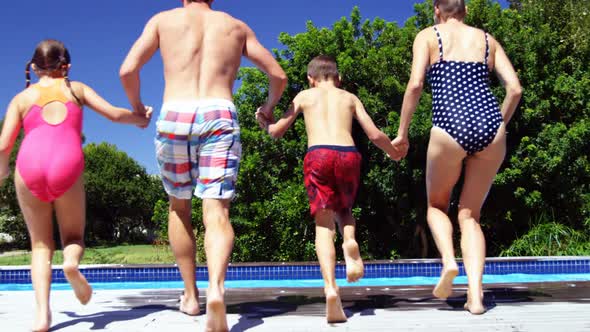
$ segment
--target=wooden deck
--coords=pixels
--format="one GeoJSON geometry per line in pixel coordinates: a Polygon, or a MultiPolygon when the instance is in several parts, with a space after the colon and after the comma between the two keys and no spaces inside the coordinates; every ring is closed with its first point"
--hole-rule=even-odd
{"type": "MultiPolygon", "coordinates": [[[[489,310],[484,316],[473,316],[463,310],[465,288],[457,286],[455,296],[445,301],[434,299],[430,295],[431,287],[404,287],[342,288],[343,303],[349,319],[348,323],[331,326],[325,323],[322,290],[318,288],[278,289],[231,289],[227,291],[228,321],[233,332],[242,331],[435,331],[590,331],[590,282],[552,283],[487,285],[485,297],[489,310]]],[[[57,291],[52,293],[54,324],[52,331],[174,331],[204,331],[205,316],[189,317],[176,311],[180,290],[125,290],[120,291],[96,291],[90,305],[83,307],[76,303],[73,294],[67,291],[57,291]]],[[[33,292],[0,292],[0,319],[2,323],[1,331],[27,331],[32,317],[33,292]]],[[[203,289],[201,296],[203,304],[205,293],[203,289]]]]}

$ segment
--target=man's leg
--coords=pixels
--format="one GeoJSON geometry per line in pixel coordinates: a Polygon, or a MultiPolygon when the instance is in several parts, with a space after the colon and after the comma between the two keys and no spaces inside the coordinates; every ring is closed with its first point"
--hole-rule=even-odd
{"type": "Polygon", "coordinates": [[[190,315],[198,315],[200,312],[198,298],[198,291],[196,286],[195,241],[191,219],[191,199],[180,199],[170,196],[169,221],[169,241],[181,274],[184,284],[184,294],[181,298],[180,310],[184,313],[190,315]]]}
{"type": "Polygon", "coordinates": [[[228,331],[226,316],[226,310],[224,300],[224,284],[228,265],[233,247],[234,236],[234,232],[229,219],[229,214],[230,200],[203,199],[203,219],[205,227],[205,247],[209,278],[209,287],[207,293],[207,331],[215,332],[228,331]]]}

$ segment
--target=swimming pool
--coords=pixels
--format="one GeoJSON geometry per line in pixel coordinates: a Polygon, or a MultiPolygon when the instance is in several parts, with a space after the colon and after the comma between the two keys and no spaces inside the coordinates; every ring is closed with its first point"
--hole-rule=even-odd
{"type": "MultiPolygon", "coordinates": [[[[484,284],[551,282],[571,282],[590,281],[590,273],[583,274],[540,274],[534,275],[526,274],[484,275],[484,284]]],[[[435,285],[438,281],[438,277],[407,277],[405,278],[365,278],[356,283],[349,283],[344,279],[338,279],[337,282],[340,287],[384,287],[417,286],[435,285]]],[[[284,280],[231,280],[226,282],[226,288],[230,289],[235,288],[294,288],[323,287],[323,280],[319,279],[301,280],[286,279],[284,280]]],[[[96,282],[92,284],[94,290],[148,289],[182,289],[185,285],[180,281],[162,281],[158,282],[96,282]]],[[[0,284],[0,291],[32,291],[32,284],[0,284]]],[[[68,283],[54,283],[51,290],[71,290],[68,283]]],[[[467,276],[459,276],[454,280],[455,285],[467,284],[467,276]]],[[[198,288],[203,289],[208,287],[208,281],[197,281],[198,288]]]]}
{"type": "MultiPolygon", "coordinates": [[[[570,282],[590,281],[590,257],[550,257],[546,258],[488,259],[485,268],[484,283],[492,284],[501,283],[560,282],[570,282]]],[[[323,283],[318,265],[311,263],[293,263],[291,264],[242,264],[232,265],[228,268],[226,288],[261,288],[322,287],[323,283]]],[[[117,289],[175,289],[183,287],[178,269],[174,266],[92,266],[83,268],[84,274],[96,290],[117,289]]],[[[336,269],[338,284],[343,287],[355,286],[372,287],[434,285],[437,281],[442,267],[439,260],[399,260],[401,261],[369,262],[365,264],[365,278],[358,283],[348,284],[345,280],[345,266],[340,264],[336,269]]],[[[22,267],[0,267],[0,291],[31,290],[30,277],[30,269],[22,267]]],[[[57,268],[53,270],[53,289],[58,290],[69,289],[61,269],[57,268]]],[[[206,267],[197,267],[197,284],[199,288],[206,288],[208,279],[206,267]]],[[[456,278],[455,284],[467,284],[463,265],[460,262],[460,276],[456,278]]]]}

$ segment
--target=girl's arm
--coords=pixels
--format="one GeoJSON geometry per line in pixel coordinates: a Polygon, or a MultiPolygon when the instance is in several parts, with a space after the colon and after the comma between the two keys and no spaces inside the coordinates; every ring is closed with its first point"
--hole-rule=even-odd
{"type": "Polygon", "coordinates": [[[0,185],[10,174],[9,165],[10,155],[16,139],[21,129],[21,106],[19,102],[19,96],[17,95],[10,103],[4,119],[2,131],[0,135],[0,185]]]}
{"type": "Polygon", "coordinates": [[[152,111],[150,107],[145,107],[145,114],[143,115],[131,112],[130,110],[113,106],[99,95],[90,87],[81,83],[79,83],[83,91],[83,99],[84,104],[111,121],[119,123],[132,124],[144,128],[148,126],[151,119],[151,115],[152,111]]]}

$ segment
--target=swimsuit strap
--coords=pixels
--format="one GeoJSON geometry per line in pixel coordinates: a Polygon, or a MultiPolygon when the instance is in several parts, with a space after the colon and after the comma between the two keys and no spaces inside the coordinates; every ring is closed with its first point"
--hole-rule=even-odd
{"type": "Polygon", "coordinates": [[[487,66],[490,53],[489,40],[488,34],[489,33],[485,32],[486,50],[485,58],[484,62],[487,66]]]}
{"type": "Polygon", "coordinates": [[[436,26],[434,27],[433,27],[436,33],[438,41],[439,49],[439,60],[442,61],[443,61],[443,48],[442,39],[439,31],[436,26]]]}
{"type": "Polygon", "coordinates": [[[48,104],[52,102],[60,102],[66,104],[70,101],[66,96],[60,83],[64,80],[58,80],[56,79],[51,85],[47,86],[42,86],[38,84],[32,85],[40,94],[38,98],[35,103],[38,107],[44,107],[48,104]]]}

